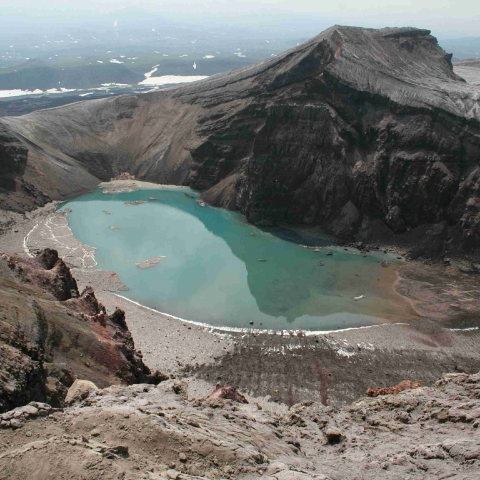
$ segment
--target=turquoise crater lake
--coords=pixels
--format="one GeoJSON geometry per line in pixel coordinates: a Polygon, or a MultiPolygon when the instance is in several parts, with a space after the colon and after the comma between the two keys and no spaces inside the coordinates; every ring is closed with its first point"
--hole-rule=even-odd
{"type": "Polygon", "coordinates": [[[324,331],[372,325],[388,321],[403,321],[404,301],[393,293],[394,267],[382,268],[380,261],[393,258],[383,254],[370,254],[365,258],[356,251],[346,251],[342,248],[307,249],[275,232],[259,229],[244,222],[238,213],[199,205],[192,190],[171,188],[141,189],[133,192],[104,194],[101,188],[62,205],[60,210],[71,209],[68,218],[73,234],[82,242],[96,248],[95,258],[100,269],[115,271],[128,289],[122,295],[141,304],[178,317],[219,327],[253,328],[267,329],[324,331]],[[165,257],[157,264],[149,268],[139,268],[137,264],[159,256],[165,257]],[[137,205],[126,204],[135,201],[146,201],[137,205]],[[353,298],[361,295],[366,297],[358,301],[353,298]],[[333,251],[333,256],[327,256],[328,249],[333,251]]]}

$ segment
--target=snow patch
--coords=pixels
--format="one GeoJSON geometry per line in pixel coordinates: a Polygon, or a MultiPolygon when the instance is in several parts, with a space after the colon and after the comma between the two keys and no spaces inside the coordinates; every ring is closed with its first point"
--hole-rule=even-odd
{"type": "Polygon", "coordinates": [[[71,89],[61,88],[59,89],[54,88],[46,90],[46,93],[51,94],[66,93],[70,92],[75,91],[75,89],[71,89]]]}
{"type": "Polygon", "coordinates": [[[350,352],[342,348],[338,348],[338,350],[336,350],[336,353],[341,356],[347,357],[348,358],[355,355],[355,353],[354,352],[350,352]]]}
{"type": "Polygon", "coordinates": [[[480,328],[480,327],[472,327],[468,328],[451,328],[448,330],[453,331],[457,331],[461,332],[472,331],[479,330],[480,328]]]}
{"type": "Polygon", "coordinates": [[[7,98],[21,96],[30,95],[53,94],[58,94],[72,92],[77,90],[71,89],[61,88],[59,89],[53,88],[45,91],[38,89],[33,90],[33,91],[17,89],[11,90],[0,90],[0,98],[7,98]]]}
{"type": "Polygon", "coordinates": [[[141,85],[166,85],[173,84],[188,83],[206,79],[209,76],[184,76],[168,75],[163,76],[147,78],[138,84],[141,85]]]}
{"type": "Polygon", "coordinates": [[[157,66],[154,66],[152,70],[148,72],[147,72],[144,74],[147,80],[148,79],[158,70],[158,66],[160,65],[155,65],[157,66]]]}

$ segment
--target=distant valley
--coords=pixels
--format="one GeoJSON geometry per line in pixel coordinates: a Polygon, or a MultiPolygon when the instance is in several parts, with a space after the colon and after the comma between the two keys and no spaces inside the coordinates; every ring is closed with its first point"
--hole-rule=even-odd
{"type": "Polygon", "coordinates": [[[158,81],[158,77],[176,76],[187,77],[204,77],[247,66],[273,56],[306,40],[305,33],[294,29],[288,32],[248,29],[230,25],[201,26],[176,20],[149,16],[139,12],[122,11],[114,18],[101,18],[93,20],[87,24],[64,26],[58,25],[50,31],[0,33],[0,116],[16,116],[40,109],[58,106],[76,101],[128,93],[139,93],[159,88],[166,84],[180,83],[181,79],[168,79],[158,81]],[[153,79],[145,85],[138,85],[148,77],[153,79]]]}
{"type": "MultiPolygon", "coordinates": [[[[146,18],[124,12],[123,16],[111,20],[103,19],[88,26],[76,27],[62,33],[60,28],[46,35],[34,34],[19,36],[14,40],[0,38],[0,116],[18,116],[41,109],[55,107],[82,100],[103,98],[114,95],[138,93],[159,89],[166,85],[181,81],[168,79],[155,82],[158,77],[177,76],[186,77],[204,77],[251,65],[277,55],[286,50],[302,43],[308,38],[308,30],[293,27],[287,31],[238,27],[233,25],[219,26],[199,26],[170,19],[146,18]],[[151,23],[151,28],[139,28],[136,22],[143,25],[151,23]],[[150,76],[152,81],[138,85],[150,76]]],[[[447,52],[453,53],[453,62],[480,57],[480,38],[472,37],[463,39],[445,40],[440,42],[447,52]]],[[[471,79],[472,69],[479,65],[457,72],[461,77],[463,71],[471,79]]]]}

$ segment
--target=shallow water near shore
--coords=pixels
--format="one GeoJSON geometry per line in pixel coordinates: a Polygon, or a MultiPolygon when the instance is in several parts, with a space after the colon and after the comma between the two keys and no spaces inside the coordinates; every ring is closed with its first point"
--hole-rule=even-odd
{"type": "Polygon", "coordinates": [[[383,268],[380,263],[383,259],[395,263],[394,256],[370,253],[365,259],[359,252],[332,247],[321,248],[317,251],[287,240],[291,235],[256,228],[245,223],[238,213],[200,206],[189,189],[157,188],[124,193],[105,194],[99,189],[62,205],[60,210],[71,209],[68,218],[73,234],[82,242],[96,248],[95,258],[100,269],[115,271],[129,290],[121,295],[144,305],[174,316],[219,327],[323,331],[365,326],[404,320],[408,306],[392,289],[396,267],[383,268]],[[162,257],[159,261],[148,268],[139,268],[137,264],[162,257]],[[136,201],[146,202],[135,205],[125,203],[136,201]],[[361,295],[366,297],[358,301],[353,298],[361,295]],[[334,255],[326,255],[330,249],[334,255]]]}

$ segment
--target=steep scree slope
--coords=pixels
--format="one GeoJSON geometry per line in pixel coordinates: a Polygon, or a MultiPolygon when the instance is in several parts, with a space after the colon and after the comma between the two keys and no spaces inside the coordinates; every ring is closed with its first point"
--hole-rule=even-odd
{"type": "MultiPolygon", "coordinates": [[[[164,183],[188,184],[205,192],[204,197],[215,205],[238,209],[257,225],[289,222],[320,225],[342,238],[367,240],[403,238],[412,245],[420,238],[413,254],[435,256],[449,252],[480,253],[480,91],[453,73],[451,60],[427,29],[399,28],[378,30],[336,26],[298,47],[259,64],[215,76],[198,83],[149,94],[86,102],[1,120],[29,153],[23,179],[54,199],[76,195],[124,170],[142,179],[164,183]]],[[[1,196],[2,205],[12,209],[29,208],[29,198],[8,191],[1,196]]]]}

